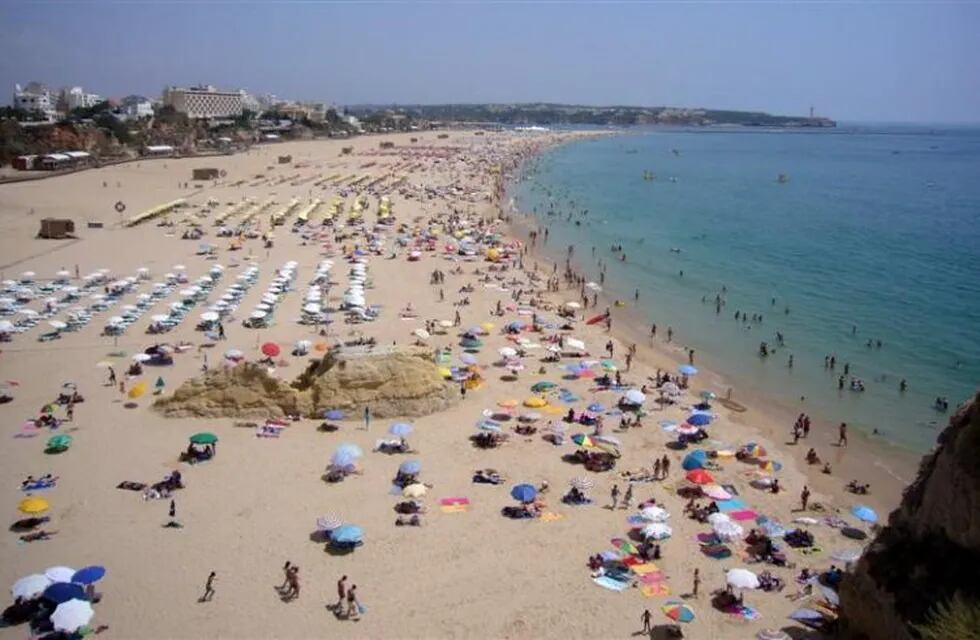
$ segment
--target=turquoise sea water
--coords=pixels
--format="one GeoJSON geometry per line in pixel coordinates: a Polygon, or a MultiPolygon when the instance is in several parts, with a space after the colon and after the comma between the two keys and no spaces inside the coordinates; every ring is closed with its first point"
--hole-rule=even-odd
{"type": "Polygon", "coordinates": [[[869,431],[875,428],[894,441],[919,449],[930,446],[947,417],[932,407],[937,396],[948,397],[951,411],[980,385],[980,130],[963,128],[843,126],[834,131],[648,130],[556,147],[530,163],[511,193],[519,210],[532,214],[549,227],[548,249],[558,256],[574,243],[574,262],[597,280],[597,259],[607,262],[607,295],[632,302],[634,287],[641,291],[638,310],[658,326],[661,339],[668,324],[674,328],[676,343],[696,348],[698,360],[736,379],[737,387],[774,394],[790,403],[805,395],[807,410],[869,431]],[[864,382],[865,391],[837,390],[844,363],[864,382]],[[758,355],[761,340],[775,348],[777,330],[786,342],[766,359],[758,355]],[[735,310],[763,316],[761,323],[735,321],[735,310]],[[824,357],[835,353],[836,369],[825,370],[824,357]],[[622,244],[626,263],[609,249],[622,244]],[[908,379],[908,391],[899,393],[900,379],[908,379]],[[644,170],[655,173],[655,180],[643,180],[644,170]],[[868,340],[883,342],[881,348],[865,346],[868,340]],[[715,295],[725,301],[716,314],[715,295]]]}

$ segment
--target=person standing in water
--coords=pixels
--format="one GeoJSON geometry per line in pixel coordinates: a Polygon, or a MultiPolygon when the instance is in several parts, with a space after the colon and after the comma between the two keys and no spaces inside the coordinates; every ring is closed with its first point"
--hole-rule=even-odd
{"type": "Polygon", "coordinates": [[[847,447],[847,425],[845,422],[841,422],[839,429],[839,435],[838,446],[843,447],[847,447]]]}

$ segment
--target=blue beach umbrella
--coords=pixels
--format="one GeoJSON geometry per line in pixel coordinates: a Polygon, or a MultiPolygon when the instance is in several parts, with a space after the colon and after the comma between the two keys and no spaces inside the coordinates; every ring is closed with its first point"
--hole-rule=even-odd
{"type": "Polygon", "coordinates": [[[522,320],[516,320],[509,323],[506,328],[510,330],[514,330],[518,331],[524,328],[526,325],[522,320]]]}
{"type": "Polygon", "coordinates": [[[878,520],[878,514],[871,508],[864,505],[859,505],[852,508],[851,513],[860,520],[871,523],[876,523],[878,520]]]}
{"type": "Polygon", "coordinates": [[[404,423],[393,423],[389,429],[390,434],[402,437],[407,435],[412,432],[413,428],[412,424],[404,423]]]}
{"type": "Polygon", "coordinates": [[[688,376],[692,376],[698,374],[698,369],[694,366],[687,364],[678,366],[678,371],[682,374],[688,376]]]}
{"type": "Polygon", "coordinates": [[[469,365],[475,365],[477,362],[477,358],[472,354],[464,353],[459,356],[459,360],[464,364],[469,365]]]}
{"type": "Polygon", "coordinates": [[[410,460],[402,463],[399,467],[399,472],[406,474],[416,474],[420,472],[422,467],[421,462],[414,460],[410,460]]]}
{"type": "Polygon", "coordinates": [[[331,464],[336,467],[345,467],[356,464],[357,458],[345,452],[336,452],[331,459],[331,464]]]}
{"type": "Polygon", "coordinates": [[[697,449],[686,455],[682,462],[683,469],[687,471],[703,468],[707,459],[707,455],[705,451],[700,449],[697,449]]]}
{"type": "Polygon", "coordinates": [[[707,425],[711,423],[711,417],[706,414],[701,413],[697,413],[692,415],[688,417],[687,422],[692,425],[697,426],[703,426],[707,425]]]}
{"type": "Polygon", "coordinates": [[[331,540],[338,543],[347,544],[356,543],[361,541],[363,537],[363,532],[361,528],[355,525],[345,524],[333,530],[331,534],[331,540]]]}
{"type": "Polygon", "coordinates": [[[529,484],[520,484],[514,486],[511,491],[511,496],[515,499],[523,503],[529,503],[533,501],[537,495],[537,491],[535,487],[529,484]]]}
{"type": "Polygon", "coordinates": [[[351,457],[355,459],[359,458],[363,456],[363,451],[357,445],[349,443],[346,443],[339,445],[335,451],[335,455],[342,455],[351,457]]]}
{"type": "Polygon", "coordinates": [[[330,420],[343,420],[345,416],[344,412],[338,409],[330,409],[323,412],[323,418],[330,420]]]}
{"type": "Polygon", "coordinates": [[[73,599],[85,599],[85,593],[83,587],[78,584],[72,583],[54,583],[46,588],[43,594],[44,598],[52,603],[59,604],[66,602],[73,599]]]}
{"type": "Polygon", "coordinates": [[[476,424],[477,428],[484,431],[497,432],[501,432],[502,430],[501,426],[497,423],[491,420],[484,420],[476,424]]]}
{"type": "Polygon", "coordinates": [[[77,570],[72,577],[72,582],[80,584],[92,584],[102,579],[106,573],[106,569],[101,566],[90,566],[77,570]]]}

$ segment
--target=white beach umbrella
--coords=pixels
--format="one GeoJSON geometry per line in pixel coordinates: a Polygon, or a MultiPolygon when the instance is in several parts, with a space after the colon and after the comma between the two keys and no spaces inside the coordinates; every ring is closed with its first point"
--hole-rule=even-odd
{"type": "Polygon", "coordinates": [[[74,569],[64,566],[55,566],[45,570],[45,576],[55,583],[62,582],[72,582],[72,578],[75,572],[74,569]]]}
{"type": "Polygon", "coordinates": [[[56,631],[62,631],[73,633],[90,622],[94,616],[94,611],[89,601],[73,599],[58,605],[51,617],[51,621],[56,631]]]}
{"type": "Polygon", "coordinates": [[[152,359],[151,355],[144,353],[137,353],[132,356],[132,360],[139,362],[146,362],[152,359]]]}
{"type": "Polygon", "coordinates": [[[250,316],[252,319],[259,320],[264,318],[268,315],[265,311],[257,310],[251,313],[250,316]]]}
{"type": "Polygon", "coordinates": [[[498,350],[498,352],[501,356],[505,358],[512,358],[517,356],[517,351],[511,347],[503,347],[498,350]]]}
{"type": "Polygon", "coordinates": [[[707,519],[708,523],[713,525],[722,522],[731,522],[731,518],[726,514],[722,512],[716,512],[708,515],[707,519]]]}
{"type": "Polygon", "coordinates": [[[32,574],[19,579],[12,585],[11,592],[14,597],[29,598],[35,597],[43,593],[44,591],[52,582],[49,578],[42,574],[32,574]]]}
{"type": "Polygon", "coordinates": [[[18,312],[19,313],[25,316],[29,317],[33,317],[38,315],[38,312],[34,310],[30,309],[19,309],[18,312]]]}
{"type": "Polygon", "coordinates": [[[120,316],[111,316],[107,321],[107,325],[116,325],[125,323],[125,319],[120,316]]]}
{"type": "Polygon", "coordinates": [[[742,527],[731,520],[719,522],[713,525],[713,530],[716,535],[723,540],[730,541],[743,537],[744,531],[742,527]]]}
{"type": "Polygon", "coordinates": [[[726,574],[726,580],[727,584],[735,588],[744,589],[757,589],[760,585],[758,576],[754,573],[746,569],[738,568],[728,570],[726,574]]]}
{"type": "Polygon", "coordinates": [[[48,325],[57,330],[62,330],[68,327],[65,322],[57,320],[52,320],[48,322],[48,325]]]}
{"type": "Polygon", "coordinates": [[[629,404],[638,405],[642,405],[646,400],[646,396],[640,391],[636,389],[630,389],[624,394],[624,398],[629,404]]]}
{"type": "Polygon", "coordinates": [[[10,333],[14,331],[16,327],[10,321],[6,320],[0,320],[0,333],[10,333]]]}
{"type": "Polygon", "coordinates": [[[153,322],[160,323],[169,320],[170,316],[165,314],[157,314],[150,317],[153,322]]]}
{"type": "Polygon", "coordinates": [[[220,317],[219,314],[213,311],[208,311],[200,314],[200,319],[205,322],[213,322],[218,321],[220,317]]]}
{"type": "Polygon", "coordinates": [[[671,527],[661,522],[655,522],[643,527],[641,531],[642,535],[647,539],[661,540],[669,538],[672,533],[671,527]]]}
{"type": "Polygon", "coordinates": [[[34,271],[25,271],[20,276],[22,281],[26,282],[30,282],[35,278],[36,274],[34,271]]]}
{"type": "Polygon", "coordinates": [[[321,305],[314,303],[309,303],[304,306],[303,309],[304,312],[310,314],[316,314],[320,313],[321,309],[321,305]]]}
{"type": "Polygon", "coordinates": [[[651,506],[645,508],[640,511],[640,516],[644,519],[651,522],[664,522],[671,516],[667,510],[657,506],[651,506]]]}
{"type": "Polygon", "coordinates": [[[225,358],[234,360],[243,358],[244,354],[241,350],[237,349],[229,349],[224,354],[225,358]]]}

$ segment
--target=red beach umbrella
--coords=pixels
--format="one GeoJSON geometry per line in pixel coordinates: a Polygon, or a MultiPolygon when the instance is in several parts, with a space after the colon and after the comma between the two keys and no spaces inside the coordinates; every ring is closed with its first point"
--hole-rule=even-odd
{"type": "Polygon", "coordinates": [[[261,347],[261,351],[265,356],[272,357],[277,357],[280,353],[280,348],[278,344],[270,342],[266,342],[261,347]]]}
{"type": "Polygon", "coordinates": [[[714,484],[715,482],[710,473],[702,469],[696,469],[687,473],[686,477],[690,482],[701,485],[708,484],[714,484]]]}

